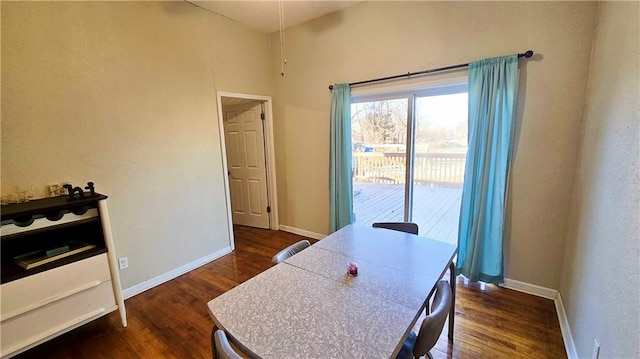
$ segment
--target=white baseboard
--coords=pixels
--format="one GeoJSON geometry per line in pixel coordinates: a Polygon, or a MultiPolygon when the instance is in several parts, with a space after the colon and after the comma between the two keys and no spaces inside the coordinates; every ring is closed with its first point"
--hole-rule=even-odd
{"type": "Polygon", "coordinates": [[[191,262],[158,276],[123,290],[122,292],[124,299],[127,299],[175,278],[179,276],[206,264],[227,254],[232,251],[231,247],[227,246],[215,252],[191,262]]]}
{"type": "Polygon", "coordinates": [[[525,293],[530,294],[549,299],[554,300],[556,299],[558,291],[557,290],[539,286],[528,283],[515,280],[507,278],[505,278],[504,283],[500,286],[510,289],[525,293]]]}
{"type": "MultiPolygon", "coordinates": [[[[228,246],[213,253],[153,278],[123,290],[122,294],[124,299],[130,298],[145,291],[175,278],[208,263],[229,253],[233,250],[231,246],[228,246]]],[[[300,229],[280,224],[279,229],[284,231],[319,240],[327,236],[326,235],[300,229]]]]}
{"type": "Polygon", "coordinates": [[[557,290],[539,286],[524,282],[505,278],[504,283],[500,286],[510,289],[545,298],[553,300],[555,305],[556,310],[568,359],[579,359],[577,353],[564,307],[559,291],[557,290]]]}
{"type": "Polygon", "coordinates": [[[564,342],[566,351],[567,353],[568,359],[579,359],[577,352],[568,321],[560,293],[558,291],[557,296],[554,300],[564,342]]]}
{"type": "Polygon", "coordinates": [[[280,230],[299,235],[318,240],[325,238],[327,235],[304,230],[302,229],[297,228],[284,225],[280,225],[279,228],[280,230]]]}

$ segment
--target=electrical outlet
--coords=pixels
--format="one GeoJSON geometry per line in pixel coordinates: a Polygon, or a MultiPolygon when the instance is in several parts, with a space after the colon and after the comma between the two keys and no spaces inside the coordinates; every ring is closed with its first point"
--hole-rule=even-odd
{"type": "Polygon", "coordinates": [[[119,265],[120,269],[124,269],[128,268],[128,257],[121,257],[119,260],[119,265]]]}
{"type": "Polygon", "coordinates": [[[594,342],[592,354],[592,359],[599,359],[600,349],[600,344],[598,338],[594,339],[594,342]]]}

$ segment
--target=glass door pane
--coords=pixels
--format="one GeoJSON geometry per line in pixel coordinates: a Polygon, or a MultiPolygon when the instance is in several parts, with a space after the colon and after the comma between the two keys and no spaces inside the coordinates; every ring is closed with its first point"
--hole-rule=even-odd
{"type": "Polygon", "coordinates": [[[459,213],[467,149],[467,92],[459,93],[416,97],[415,148],[413,159],[413,174],[412,221],[419,225],[420,235],[453,244],[457,243],[459,213]]]}
{"type": "Polygon", "coordinates": [[[408,98],[353,103],[351,104],[352,124],[353,198],[353,203],[356,223],[362,225],[370,225],[375,222],[386,221],[403,221],[405,210],[405,197],[407,138],[408,98]]]}

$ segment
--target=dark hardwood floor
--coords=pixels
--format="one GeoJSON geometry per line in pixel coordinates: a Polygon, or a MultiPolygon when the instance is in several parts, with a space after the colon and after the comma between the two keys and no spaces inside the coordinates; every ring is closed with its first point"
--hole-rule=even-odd
{"type": "MultiPolygon", "coordinates": [[[[209,316],[206,304],[211,299],[269,268],[271,257],[279,250],[303,238],[286,232],[263,230],[237,226],[235,230],[236,248],[234,252],[166,283],[126,300],[128,328],[121,328],[118,312],[112,313],[21,354],[16,358],[211,358],[210,333],[213,323],[209,316]]],[[[455,342],[451,345],[444,334],[432,352],[435,358],[567,358],[553,301],[490,285],[466,284],[458,277],[457,292],[455,342]]]]}

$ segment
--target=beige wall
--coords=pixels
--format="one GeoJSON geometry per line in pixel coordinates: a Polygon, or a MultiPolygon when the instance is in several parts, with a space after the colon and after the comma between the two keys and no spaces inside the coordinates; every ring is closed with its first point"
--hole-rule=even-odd
{"type": "Polygon", "coordinates": [[[601,358],[640,358],[640,170],[640,90],[640,59],[639,30],[640,8],[638,2],[601,2],[600,6],[592,60],[588,99],[583,127],[583,139],[571,212],[571,218],[565,256],[565,265],[560,290],[579,357],[590,358],[594,340],[598,338],[601,345],[601,358]]]}
{"type": "Polygon", "coordinates": [[[313,232],[328,233],[328,158],[330,93],[326,86],[338,82],[350,82],[472,61],[484,58],[511,54],[531,49],[538,54],[531,60],[521,61],[520,102],[506,225],[506,274],[509,278],[553,288],[559,285],[570,199],[573,184],[596,6],[589,2],[365,2],[287,30],[286,37],[287,64],[286,77],[280,78],[279,34],[272,34],[276,146],[281,223],[313,232]]]}
{"type": "Polygon", "coordinates": [[[127,288],[162,274],[228,246],[228,234],[215,91],[220,90],[268,95],[271,89],[269,36],[239,25],[226,19],[183,2],[27,2],[15,3],[2,1],[2,193],[11,193],[30,185],[41,191],[48,184],[72,181],[77,186],[93,180],[98,191],[109,196],[109,208],[117,256],[128,256],[130,268],[121,271],[122,287],[127,288]]]}

